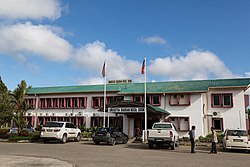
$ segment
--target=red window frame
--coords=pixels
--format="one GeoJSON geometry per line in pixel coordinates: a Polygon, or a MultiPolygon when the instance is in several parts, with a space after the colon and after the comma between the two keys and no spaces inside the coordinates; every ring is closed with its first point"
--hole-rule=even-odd
{"type": "Polygon", "coordinates": [[[211,107],[214,108],[232,108],[233,106],[233,94],[231,93],[213,93],[215,94],[211,94],[211,107]],[[230,105],[226,105],[224,104],[225,96],[230,96],[230,103],[231,103],[230,105]],[[215,96],[219,96],[219,105],[214,105],[214,98],[215,96]]]}
{"type": "Polygon", "coordinates": [[[172,106],[190,106],[191,96],[190,94],[171,94],[169,96],[169,105],[172,106]],[[185,98],[185,95],[188,96],[188,103],[186,103],[180,104],[180,99],[182,95],[184,95],[185,98]],[[177,103],[174,103],[173,105],[172,101],[172,97],[176,97],[177,99],[177,103]]]}

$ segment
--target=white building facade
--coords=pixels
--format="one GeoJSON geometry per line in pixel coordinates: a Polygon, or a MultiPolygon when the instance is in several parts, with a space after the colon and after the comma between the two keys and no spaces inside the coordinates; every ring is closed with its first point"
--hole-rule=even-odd
{"type": "Polygon", "coordinates": [[[78,126],[84,125],[87,127],[97,126],[118,126],[132,138],[134,135],[134,130],[137,126],[143,130],[145,126],[145,119],[144,102],[146,101],[147,107],[147,127],[150,128],[154,122],[161,121],[165,121],[174,123],[179,131],[180,136],[186,136],[192,125],[196,125],[196,137],[209,135],[211,125],[218,131],[222,132],[228,128],[232,128],[249,129],[249,123],[247,115],[245,111],[249,103],[249,97],[245,91],[249,88],[250,78],[239,78],[235,79],[207,80],[187,81],[161,82],[147,83],[146,100],[144,98],[144,83],[135,83],[107,84],[106,101],[105,113],[103,110],[104,94],[104,85],[61,86],[59,87],[40,87],[28,89],[26,101],[30,108],[25,114],[26,122],[33,126],[42,125],[47,121],[69,121],[78,126]],[[107,124],[103,125],[104,119],[107,124]]]}

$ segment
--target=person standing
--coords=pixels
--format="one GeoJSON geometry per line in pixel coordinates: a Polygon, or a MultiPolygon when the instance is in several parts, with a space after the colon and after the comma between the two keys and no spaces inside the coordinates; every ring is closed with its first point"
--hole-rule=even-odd
{"type": "Polygon", "coordinates": [[[211,131],[212,133],[211,138],[211,142],[212,142],[210,154],[215,153],[213,154],[217,154],[216,145],[216,144],[218,141],[216,132],[214,128],[215,127],[211,127],[211,131]]]}
{"type": "Polygon", "coordinates": [[[196,127],[193,125],[191,130],[189,132],[189,136],[191,144],[191,153],[196,153],[195,150],[195,131],[196,127]]]}

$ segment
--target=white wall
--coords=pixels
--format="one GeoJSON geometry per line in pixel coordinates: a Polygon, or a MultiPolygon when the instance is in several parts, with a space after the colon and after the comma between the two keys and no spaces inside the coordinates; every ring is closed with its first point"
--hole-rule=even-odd
{"type": "MultiPolygon", "coordinates": [[[[213,112],[218,112],[217,118],[218,117],[223,118],[223,124],[224,130],[228,128],[235,128],[246,129],[246,122],[245,111],[244,96],[245,92],[242,91],[244,90],[234,90],[230,89],[226,90],[214,90],[216,89],[209,91],[208,94],[209,99],[211,99],[211,94],[216,93],[232,93],[233,95],[233,107],[231,108],[212,108],[211,105],[211,100],[208,100],[208,113],[212,115],[213,115],[213,112]]],[[[211,116],[214,118],[215,118],[215,116],[211,116]]]]}

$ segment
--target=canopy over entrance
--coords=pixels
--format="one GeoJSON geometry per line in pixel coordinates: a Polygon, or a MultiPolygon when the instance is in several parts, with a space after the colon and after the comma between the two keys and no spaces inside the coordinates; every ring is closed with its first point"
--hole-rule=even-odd
{"type": "MultiPolygon", "coordinates": [[[[145,112],[144,109],[144,103],[141,103],[128,100],[123,101],[117,102],[111,104],[106,107],[106,112],[113,113],[121,114],[132,115],[142,114],[145,112]]],[[[170,113],[158,107],[147,104],[146,106],[148,114],[149,114],[152,116],[158,116],[158,117],[163,115],[166,116],[170,115],[170,113]]],[[[103,111],[103,108],[101,108],[100,111],[103,111]]]]}

